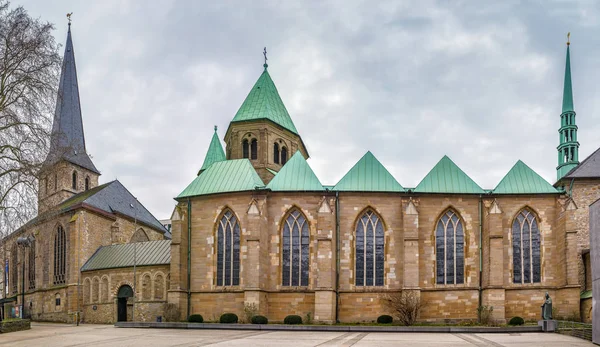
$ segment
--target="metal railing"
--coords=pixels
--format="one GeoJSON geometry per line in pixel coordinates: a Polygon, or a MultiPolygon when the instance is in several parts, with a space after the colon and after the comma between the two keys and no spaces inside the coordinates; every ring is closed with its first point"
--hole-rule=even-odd
{"type": "Polygon", "coordinates": [[[558,320],[557,323],[557,327],[556,332],[562,334],[576,337],[590,341],[592,341],[592,324],[570,321],[562,321],[558,320]]]}

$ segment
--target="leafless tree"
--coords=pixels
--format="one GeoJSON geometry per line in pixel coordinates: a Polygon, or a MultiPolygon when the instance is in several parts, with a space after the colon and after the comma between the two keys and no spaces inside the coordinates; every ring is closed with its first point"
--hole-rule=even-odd
{"type": "Polygon", "coordinates": [[[31,17],[23,7],[11,8],[7,1],[0,0],[0,237],[5,236],[37,214],[38,172],[47,152],[54,105],[57,91],[61,61],[59,53],[59,46],[52,35],[53,25],[31,17]]]}
{"type": "Polygon", "coordinates": [[[400,291],[383,295],[382,299],[385,306],[392,311],[400,323],[407,326],[415,324],[419,315],[420,311],[426,304],[422,301],[418,291],[412,290],[400,290],[400,291]]]}

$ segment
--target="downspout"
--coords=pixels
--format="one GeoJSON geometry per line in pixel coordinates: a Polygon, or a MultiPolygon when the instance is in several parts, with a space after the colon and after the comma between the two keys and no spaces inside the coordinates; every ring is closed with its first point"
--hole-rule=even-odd
{"type": "Polygon", "coordinates": [[[337,191],[335,192],[336,200],[335,210],[336,228],[336,283],[335,287],[336,295],[335,318],[335,322],[339,324],[339,299],[340,301],[339,292],[339,287],[340,265],[340,234],[339,211],[339,192],[337,191]]]}
{"type": "Polygon", "coordinates": [[[482,201],[482,197],[483,196],[479,195],[479,202],[478,206],[479,212],[479,276],[478,299],[478,322],[481,323],[481,318],[482,296],[482,220],[483,214],[482,201]]]}
{"type": "Polygon", "coordinates": [[[187,313],[187,317],[186,321],[189,320],[190,313],[191,309],[191,202],[188,197],[187,206],[187,210],[188,238],[187,262],[187,313]]]}

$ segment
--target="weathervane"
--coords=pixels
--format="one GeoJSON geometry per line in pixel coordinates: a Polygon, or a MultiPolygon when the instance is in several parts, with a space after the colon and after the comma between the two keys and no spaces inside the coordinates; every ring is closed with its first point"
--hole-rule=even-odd
{"type": "Polygon", "coordinates": [[[265,69],[268,67],[267,60],[268,60],[267,55],[267,51],[265,46],[264,48],[263,54],[264,56],[264,61],[265,59],[264,65],[263,65],[265,69]]]}
{"type": "Polygon", "coordinates": [[[71,22],[71,16],[73,13],[72,11],[71,13],[67,13],[66,16],[68,19],[68,23],[70,26],[71,22]]]}
{"type": "Polygon", "coordinates": [[[567,37],[567,44],[569,47],[570,43],[570,32],[568,32],[567,37]]]}

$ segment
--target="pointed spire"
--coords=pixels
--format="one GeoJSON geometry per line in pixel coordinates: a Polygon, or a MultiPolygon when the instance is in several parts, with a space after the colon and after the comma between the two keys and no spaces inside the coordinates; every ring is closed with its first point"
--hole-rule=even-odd
{"type": "Polygon", "coordinates": [[[86,151],[85,141],[81,111],[76,68],[71,32],[70,16],[67,37],[61,72],[55,112],[51,135],[50,149],[44,165],[51,165],[58,161],[63,159],[99,174],[99,172],[94,165],[86,151]]]}
{"type": "Polygon", "coordinates": [[[226,159],[225,153],[222,146],[217,134],[217,127],[215,124],[214,129],[214,133],[202,166],[198,173],[198,176],[211,165],[216,162],[225,161],[226,159]]]}
{"type": "Polygon", "coordinates": [[[573,98],[571,78],[570,59],[570,32],[568,35],[567,47],[566,60],[564,82],[563,101],[562,108],[562,112],[570,112],[574,111],[573,98]]]}

